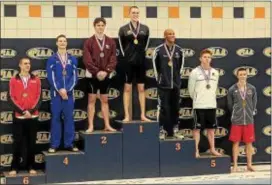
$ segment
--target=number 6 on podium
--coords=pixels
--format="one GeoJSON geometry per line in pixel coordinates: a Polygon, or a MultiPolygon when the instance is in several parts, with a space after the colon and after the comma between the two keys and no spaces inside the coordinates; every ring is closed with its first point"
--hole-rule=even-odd
{"type": "Polygon", "coordinates": [[[23,184],[29,184],[29,177],[24,177],[23,180],[23,184]]]}

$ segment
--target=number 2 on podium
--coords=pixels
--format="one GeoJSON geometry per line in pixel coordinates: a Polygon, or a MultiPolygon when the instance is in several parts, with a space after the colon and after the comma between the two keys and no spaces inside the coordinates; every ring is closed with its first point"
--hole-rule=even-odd
{"type": "Polygon", "coordinates": [[[63,161],[63,165],[64,164],[67,166],[69,164],[69,160],[68,157],[65,157],[63,161]]]}
{"type": "Polygon", "coordinates": [[[102,136],[101,139],[101,144],[104,144],[102,145],[107,144],[107,137],[106,136],[102,136]]]}
{"type": "Polygon", "coordinates": [[[144,128],[143,125],[139,125],[139,133],[143,133],[144,132],[144,128]]]}

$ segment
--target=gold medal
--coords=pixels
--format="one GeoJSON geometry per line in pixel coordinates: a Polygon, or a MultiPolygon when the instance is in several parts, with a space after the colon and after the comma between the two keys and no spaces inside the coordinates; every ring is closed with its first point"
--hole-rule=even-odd
{"type": "Polygon", "coordinates": [[[135,37],[134,42],[134,44],[137,45],[138,43],[138,41],[135,37]]]}
{"type": "Polygon", "coordinates": [[[242,103],[242,105],[245,109],[246,105],[246,100],[243,100],[242,103]]]}
{"type": "Polygon", "coordinates": [[[173,63],[171,59],[168,63],[168,66],[172,67],[173,63]]]}
{"type": "Polygon", "coordinates": [[[29,95],[27,93],[23,93],[23,97],[27,97],[29,95]]]}
{"type": "Polygon", "coordinates": [[[64,69],[63,68],[62,75],[65,76],[67,75],[67,71],[64,69]]]}

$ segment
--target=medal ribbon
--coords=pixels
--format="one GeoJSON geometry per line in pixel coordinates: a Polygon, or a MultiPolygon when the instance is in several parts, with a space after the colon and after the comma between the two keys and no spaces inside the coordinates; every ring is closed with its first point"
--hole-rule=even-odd
{"type": "Polygon", "coordinates": [[[68,55],[66,51],[65,55],[65,59],[63,61],[63,59],[59,53],[58,51],[57,54],[59,58],[61,61],[63,68],[64,70],[67,64],[68,59],[68,55]]]}
{"type": "Polygon", "coordinates": [[[129,27],[132,32],[133,35],[136,40],[140,30],[140,23],[138,20],[138,24],[136,30],[136,34],[132,28],[131,24],[132,24],[130,21],[129,27]]]}
{"type": "Polygon", "coordinates": [[[246,98],[246,93],[247,89],[246,88],[246,84],[244,87],[244,91],[241,91],[239,87],[238,90],[239,88],[239,92],[240,94],[242,99],[245,100],[246,98]]]}
{"type": "Polygon", "coordinates": [[[172,50],[170,55],[170,53],[165,43],[164,42],[164,47],[170,61],[172,61],[173,56],[175,51],[175,45],[174,45],[172,50]]]}
{"type": "Polygon", "coordinates": [[[105,35],[103,35],[103,41],[101,46],[101,43],[99,41],[97,36],[95,34],[96,41],[99,47],[101,52],[104,50],[105,44],[105,35]]]}
{"type": "Polygon", "coordinates": [[[202,72],[202,73],[204,76],[207,83],[208,85],[210,80],[211,67],[208,71],[208,75],[206,74],[202,66],[200,66],[200,68],[202,72]]]}
{"type": "Polygon", "coordinates": [[[28,81],[30,77],[30,76],[25,77],[21,76],[21,79],[23,83],[24,89],[26,89],[28,85],[28,81]]]}

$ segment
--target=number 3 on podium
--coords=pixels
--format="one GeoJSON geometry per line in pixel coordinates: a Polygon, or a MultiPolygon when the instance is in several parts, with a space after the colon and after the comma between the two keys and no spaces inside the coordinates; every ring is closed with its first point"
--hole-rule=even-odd
{"type": "Polygon", "coordinates": [[[24,177],[23,180],[23,184],[29,184],[29,177],[24,177]]]}
{"type": "Polygon", "coordinates": [[[69,164],[69,160],[68,157],[65,157],[63,161],[63,165],[64,164],[67,166],[69,164]]]}

